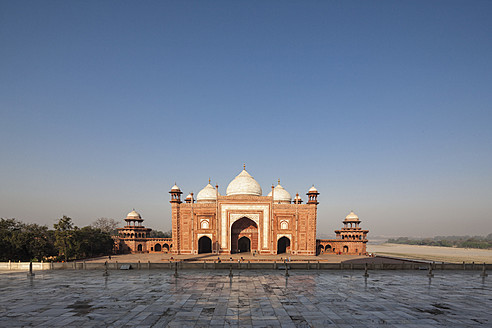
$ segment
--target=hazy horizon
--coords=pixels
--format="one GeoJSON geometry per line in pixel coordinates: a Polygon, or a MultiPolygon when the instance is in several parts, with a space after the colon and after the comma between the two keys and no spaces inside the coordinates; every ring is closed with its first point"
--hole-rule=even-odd
{"type": "Polygon", "coordinates": [[[45,1],[4,1],[0,3],[0,139],[0,216],[51,226],[63,215],[70,216],[78,226],[88,225],[101,216],[121,220],[135,207],[150,228],[165,231],[171,228],[170,188],[176,182],[185,195],[198,192],[211,180],[223,196],[229,182],[242,170],[243,162],[266,194],[278,180],[293,197],[298,191],[303,198],[313,183],[319,191],[318,234],[332,234],[352,209],[372,236],[405,236],[486,235],[492,232],[492,38],[492,1],[464,1],[242,2],[160,2],[91,1],[77,2],[45,1]]]}

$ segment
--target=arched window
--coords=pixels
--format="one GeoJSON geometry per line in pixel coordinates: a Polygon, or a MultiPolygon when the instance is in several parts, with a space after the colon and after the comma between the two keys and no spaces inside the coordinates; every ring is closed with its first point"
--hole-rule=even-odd
{"type": "Polygon", "coordinates": [[[201,229],[209,229],[209,221],[207,220],[202,220],[200,224],[201,229]]]}
{"type": "Polygon", "coordinates": [[[167,244],[163,244],[162,250],[166,253],[168,253],[170,249],[169,245],[167,244]]]}
{"type": "Polygon", "coordinates": [[[281,221],[280,225],[281,229],[285,230],[288,229],[288,222],[286,221],[281,221]]]}

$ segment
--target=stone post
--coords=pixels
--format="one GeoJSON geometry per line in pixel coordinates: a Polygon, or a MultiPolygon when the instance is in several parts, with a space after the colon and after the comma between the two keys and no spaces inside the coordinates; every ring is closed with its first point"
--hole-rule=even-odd
{"type": "Polygon", "coordinates": [[[29,271],[27,275],[29,277],[33,277],[36,275],[33,273],[32,264],[32,260],[29,265],[29,271]]]}
{"type": "Polygon", "coordinates": [[[429,270],[427,276],[430,278],[434,277],[434,275],[432,271],[433,267],[432,269],[432,264],[429,265],[429,270]]]}
{"type": "Polygon", "coordinates": [[[482,271],[480,275],[483,279],[484,278],[488,276],[488,274],[486,272],[486,264],[484,261],[482,271]]]}

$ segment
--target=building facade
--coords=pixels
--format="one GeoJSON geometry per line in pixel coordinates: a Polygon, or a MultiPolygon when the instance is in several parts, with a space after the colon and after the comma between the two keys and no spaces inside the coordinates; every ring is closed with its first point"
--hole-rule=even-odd
{"type": "Polygon", "coordinates": [[[358,217],[352,212],[346,218],[342,229],[336,231],[337,239],[316,239],[317,221],[318,191],[313,185],[307,192],[307,202],[303,204],[303,200],[297,193],[293,200],[290,193],[281,186],[279,181],[277,186],[272,186],[270,191],[265,197],[259,183],[244,169],[230,182],[226,190],[226,195],[221,195],[218,191],[218,186],[214,186],[209,182],[195,197],[192,192],[182,201],[182,192],[176,184],[170,189],[172,222],[172,238],[149,238],[150,229],[142,226],[143,219],[134,210],[127,215],[125,228],[119,228],[118,247],[119,252],[170,252],[174,254],[230,254],[237,253],[315,255],[325,253],[366,254],[367,230],[361,230],[358,217]]]}

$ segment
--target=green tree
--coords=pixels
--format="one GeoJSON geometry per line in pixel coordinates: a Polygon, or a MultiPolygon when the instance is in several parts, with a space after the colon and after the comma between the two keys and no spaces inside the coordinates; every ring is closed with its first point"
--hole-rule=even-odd
{"type": "Polygon", "coordinates": [[[59,255],[64,257],[66,262],[74,255],[75,251],[75,243],[74,233],[78,228],[72,224],[72,219],[64,215],[58,222],[54,224],[55,232],[55,246],[58,251],[59,255]]]}
{"type": "Polygon", "coordinates": [[[75,244],[75,256],[78,258],[84,258],[105,255],[111,254],[113,247],[114,243],[113,239],[109,233],[105,232],[100,229],[96,229],[90,226],[87,226],[80,229],[76,230],[74,234],[75,238],[74,246],[75,244]]]}
{"type": "Polygon", "coordinates": [[[16,253],[15,249],[12,244],[12,237],[16,230],[20,230],[20,223],[13,219],[7,219],[1,218],[0,221],[0,260],[3,261],[13,260],[17,260],[16,253]]]}

